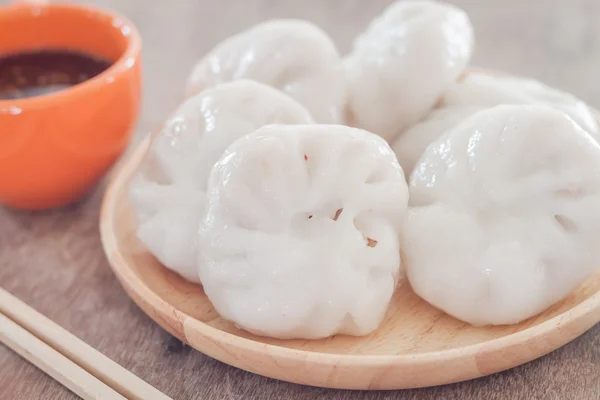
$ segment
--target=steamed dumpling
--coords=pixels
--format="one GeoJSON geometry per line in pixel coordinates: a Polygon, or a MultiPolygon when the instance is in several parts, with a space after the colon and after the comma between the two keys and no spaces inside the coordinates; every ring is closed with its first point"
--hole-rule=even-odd
{"type": "Polygon", "coordinates": [[[188,93],[196,93],[216,84],[241,79],[252,79],[284,91],[308,109],[315,120],[322,123],[336,123],[341,121],[346,99],[346,87],[341,68],[341,58],[332,40],[320,28],[306,21],[285,19],[264,22],[225,40],[219,44],[197,63],[188,81],[187,88],[188,93]]]}
{"type": "Polygon", "coordinates": [[[253,333],[280,338],[322,338],[335,334],[364,335],[374,330],[381,322],[400,276],[399,232],[406,212],[408,193],[402,170],[388,144],[377,136],[366,131],[338,125],[315,125],[295,126],[274,125],[265,127],[233,143],[212,170],[208,191],[208,208],[201,228],[200,251],[200,276],[206,293],[222,317],[253,333]]]}
{"type": "Polygon", "coordinates": [[[228,145],[240,137],[270,123],[310,123],[311,119],[307,111],[287,95],[265,85],[250,81],[240,81],[217,86],[190,98],[182,104],[153,139],[149,152],[129,188],[129,196],[139,223],[137,234],[142,243],[166,266],[191,281],[199,282],[196,262],[196,248],[199,225],[204,211],[207,180],[211,169],[228,145]]]}
{"type": "Polygon", "coordinates": [[[429,147],[419,162],[411,178],[410,189],[410,205],[402,247],[409,279],[414,291],[431,304],[460,319],[475,325],[516,323],[539,313],[562,299],[598,270],[600,221],[600,147],[589,134],[563,113],[545,106],[500,106],[482,111],[468,118],[429,147]]]}
{"type": "Polygon", "coordinates": [[[414,125],[399,135],[393,144],[393,148],[404,171],[409,176],[416,162],[430,144],[467,117],[483,109],[503,104],[533,104],[545,105],[564,112],[595,138],[599,141],[600,135],[596,120],[586,104],[572,95],[547,86],[540,82],[531,79],[508,76],[500,76],[473,72],[466,76],[447,90],[441,100],[440,108],[435,109],[422,121],[414,125]]]}
{"type": "Polygon", "coordinates": [[[588,106],[582,101],[570,94],[548,86],[534,79],[502,75],[494,75],[482,73],[471,73],[448,89],[442,99],[442,104],[446,106],[485,106],[489,107],[504,104],[538,104],[545,105],[564,112],[568,115],[585,130],[598,140],[599,136],[599,127],[588,106]]]}
{"type": "Polygon", "coordinates": [[[437,139],[445,132],[453,128],[466,118],[483,109],[483,107],[471,106],[458,106],[456,107],[447,107],[436,109],[429,113],[426,119],[414,125],[401,134],[395,141],[393,145],[393,149],[403,170],[408,178],[417,162],[428,146],[437,139]]]}
{"type": "Polygon", "coordinates": [[[422,119],[434,106],[444,91],[460,76],[470,59],[473,46],[473,29],[466,13],[452,5],[430,1],[402,1],[392,5],[370,24],[367,30],[356,40],[352,51],[343,62],[349,87],[348,111],[350,124],[376,133],[391,143],[395,136],[411,125],[422,119]]]}

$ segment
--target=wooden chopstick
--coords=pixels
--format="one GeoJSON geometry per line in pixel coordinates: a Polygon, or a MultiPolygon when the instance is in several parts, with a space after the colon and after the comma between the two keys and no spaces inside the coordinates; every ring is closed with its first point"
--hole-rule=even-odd
{"type": "Polygon", "coordinates": [[[83,399],[113,399],[126,400],[124,397],[65,357],[4,315],[0,313],[0,341],[27,360],[49,375],[83,399]]]}
{"type": "MultiPolygon", "coordinates": [[[[127,399],[154,400],[172,400],[172,399],[116,363],[49,319],[36,311],[0,287],[0,312],[24,329],[102,382],[110,387],[127,399]]],[[[25,351],[30,351],[26,347],[25,351]]]]}

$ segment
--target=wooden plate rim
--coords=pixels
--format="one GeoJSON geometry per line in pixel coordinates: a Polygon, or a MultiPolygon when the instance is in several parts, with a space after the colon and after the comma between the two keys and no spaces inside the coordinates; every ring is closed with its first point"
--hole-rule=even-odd
{"type": "MultiPolygon", "coordinates": [[[[527,362],[550,352],[569,342],[589,329],[600,320],[600,290],[572,308],[550,319],[512,334],[474,344],[451,349],[409,354],[383,355],[368,355],[329,353],[297,349],[257,341],[239,336],[213,327],[177,309],[150,289],[140,277],[130,268],[118,249],[118,243],[113,230],[116,201],[121,187],[125,185],[149,146],[151,137],[147,137],[128,155],[115,168],[109,179],[107,189],[101,206],[100,221],[101,240],[111,268],[135,303],[156,322],[172,333],[174,329],[168,329],[165,325],[172,327],[179,325],[186,326],[190,324],[197,333],[217,343],[258,354],[267,353],[271,356],[294,360],[338,367],[355,367],[434,364],[449,360],[469,359],[483,353],[490,355],[518,345],[557,335],[559,344],[546,345],[537,350],[538,354],[520,363],[527,362]],[[580,327],[565,339],[557,332],[581,321],[580,327]],[[154,310],[160,310],[159,315],[147,311],[145,305],[154,310]],[[166,308],[168,312],[162,311],[166,308]]],[[[189,342],[184,336],[182,340],[189,342]]]]}
{"type": "MultiPolygon", "coordinates": [[[[412,363],[416,361],[438,361],[442,358],[454,358],[460,355],[473,355],[483,347],[490,347],[501,348],[520,343],[526,338],[535,338],[554,331],[558,325],[565,325],[567,321],[561,323],[561,319],[566,319],[570,323],[586,316],[600,306],[600,292],[597,292],[576,306],[563,313],[541,323],[512,334],[480,343],[453,349],[413,354],[385,355],[366,355],[322,353],[305,350],[300,350],[259,342],[232,334],[215,328],[196,319],[175,308],[150,289],[139,276],[130,269],[119,252],[108,255],[111,266],[114,272],[127,282],[130,290],[134,290],[138,296],[147,300],[153,308],[160,309],[167,305],[173,316],[180,316],[180,322],[189,319],[196,321],[200,331],[205,331],[207,336],[233,344],[238,342],[256,350],[262,352],[265,347],[292,357],[298,353],[322,356],[327,363],[347,363],[355,365],[357,363],[387,363],[391,361],[401,362],[405,360],[412,363]]],[[[117,242],[111,232],[116,194],[121,185],[129,178],[128,162],[124,162],[109,181],[109,188],[102,203],[101,216],[101,236],[105,249],[116,249],[117,242]]],[[[141,158],[148,146],[150,140],[144,140],[127,161],[135,161],[141,158]]]]}

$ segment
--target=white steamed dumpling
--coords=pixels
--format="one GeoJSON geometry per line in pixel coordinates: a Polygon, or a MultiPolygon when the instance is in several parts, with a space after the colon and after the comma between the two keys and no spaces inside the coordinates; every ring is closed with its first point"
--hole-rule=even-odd
{"type": "Polygon", "coordinates": [[[129,187],[129,196],[138,220],[138,236],[142,243],[166,266],[191,281],[198,282],[197,253],[197,239],[200,221],[204,212],[206,187],[210,170],[228,146],[238,138],[270,123],[311,123],[311,117],[306,110],[287,95],[268,86],[251,81],[240,81],[216,86],[186,100],[167,121],[160,132],[154,136],[148,153],[129,187]]]}
{"type": "Polygon", "coordinates": [[[600,145],[565,113],[544,106],[506,105],[492,108],[476,113],[428,147],[411,176],[409,212],[402,243],[403,257],[410,282],[416,293],[431,304],[460,319],[475,325],[516,323],[539,313],[562,299],[598,270],[600,221],[600,145]]]}
{"type": "Polygon", "coordinates": [[[378,136],[362,130],[339,125],[273,125],[264,127],[234,142],[212,170],[208,191],[208,205],[200,236],[200,275],[206,294],[222,317],[253,333],[280,338],[323,338],[334,334],[365,335],[377,328],[384,316],[400,275],[399,236],[408,201],[408,189],[401,168],[388,144],[378,136]]]}
{"type": "Polygon", "coordinates": [[[241,79],[251,79],[270,85],[287,93],[306,108],[318,123],[337,123],[341,121],[346,100],[346,85],[343,78],[340,55],[334,44],[327,34],[310,22],[300,20],[284,19],[264,22],[226,39],[209,52],[194,68],[187,84],[187,92],[190,94],[199,92],[216,84],[241,79]]]}
{"type": "Polygon", "coordinates": [[[599,127],[594,116],[587,105],[581,100],[570,94],[548,86],[534,79],[497,74],[481,73],[470,73],[450,87],[443,96],[442,101],[443,105],[455,107],[460,106],[485,106],[489,107],[504,104],[538,104],[545,105],[564,112],[597,140],[600,139],[599,127]]]}
{"type": "Polygon", "coordinates": [[[414,125],[399,135],[393,144],[393,148],[404,171],[409,176],[415,164],[430,143],[434,141],[467,117],[483,109],[504,104],[518,104],[545,105],[564,112],[596,139],[600,139],[600,135],[595,117],[586,104],[572,95],[547,86],[540,82],[532,79],[486,73],[471,72],[447,90],[441,100],[439,108],[435,109],[422,121],[414,125]]]}
{"type": "Polygon", "coordinates": [[[472,26],[466,13],[453,5],[430,1],[402,1],[392,5],[370,24],[367,30],[356,39],[352,51],[344,60],[345,72],[349,87],[348,118],[350,124],[374,132],[390,142],[402,131],[423,118],[434,106],[444,91],[460,76],[470,59],[474,42],[472,26]]]}

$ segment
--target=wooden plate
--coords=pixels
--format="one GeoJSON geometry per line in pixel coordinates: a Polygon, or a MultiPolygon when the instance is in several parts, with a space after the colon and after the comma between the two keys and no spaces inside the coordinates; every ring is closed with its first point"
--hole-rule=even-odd
{"type": "Polygon", "coordinates": [[[217,315],[201,286],[189,283],[165,268],[139,243],[135,235],[136,223],[126,196],[126,185],[150,145],[147,139],[125,161],[112,177],[104,200],[101,218],[101,231],[104,248],[114,272],[129,295],[147,314],[165,329],[197,350],[223,362],[257,374],[286,381],[322,387],[353,389],[398,389],[437,385],[466,380],[498,372],[535,359],[569,342],[600,321],[600,274],[593,277],[563,301],[537,316],[516,325],[497,327],[473,327],[448,316],[417,297],[406,283],[397,290],[384,321],[375,333],[364,337],[337,336],[321,340],[281,340],[259,337],[238,329],[217,315]]]}

